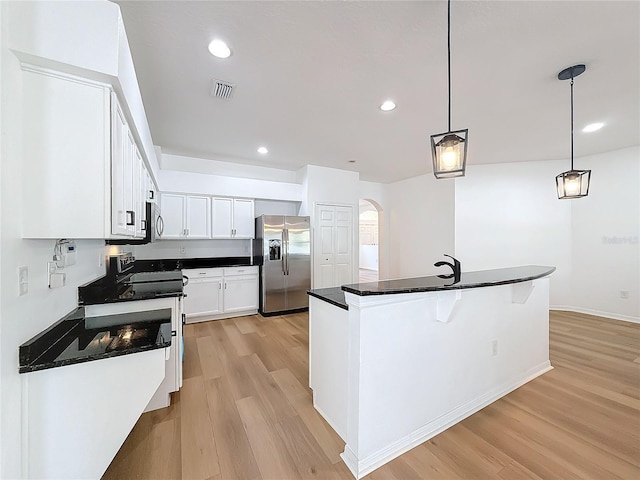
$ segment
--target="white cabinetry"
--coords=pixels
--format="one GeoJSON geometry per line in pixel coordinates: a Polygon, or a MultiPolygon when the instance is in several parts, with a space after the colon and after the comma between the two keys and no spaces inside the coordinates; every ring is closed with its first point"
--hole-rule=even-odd
{"type": "Polygon", "coordinates": [[[213,197],[212,200],[212,238],[238,238],[249,239],[254,238],[254,201],[250,199],[213,197]]]}
{"type": "Polygon", "coordinates": [[[258,309],[258,267],[234,267],[232,268],[224,268],[224,312],[228,313],[243,312],[258,309]]]}
{"type": "Polygon", "coordinates": [[[210,197],[167,193],[161,194],[161,204],[163,217],[165,224],[163,238],[168,239],[206,239],[211,238],[210,229],[210,197]]]}
{"type": "Polygon", "coordinates": [[[185,302],[185,314],[188,319],[195,316],[212,315],[217,315],[223,313],[223,269],[219,268],[207,268],[203,269],[192,269],[184,270],[182,273],[188,277],[188,284],[183,288],[186,295],[185,302]]]}
{"type": "Polygon", "coordinates": [[[115,95],[108,85],[45,69],[23,65],[23,87],[24,125],[30,125],[23,132],[23,168],[22,237],[27,238],[96,238],[100,239],[134,237],[141,229],[144,210],[138,211],[142,204],[136,196],[142,194],[136,186],[135,163],[142,160],[133,136],[115,95]]]}
{"type": "Polygon", "coordinates": [[[184,308],[188,323],[255,314],[258,308],[258,266],[250,266],[246,267],[209,268],[199,269],[184,269],[182,273],[190,279],[184,290],[186,295],[184,308]]]}

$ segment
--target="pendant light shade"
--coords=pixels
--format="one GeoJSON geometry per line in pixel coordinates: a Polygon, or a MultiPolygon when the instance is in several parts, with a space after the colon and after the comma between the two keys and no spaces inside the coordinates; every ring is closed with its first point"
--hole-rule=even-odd
{"type": "Polygon", "coordinates": [[[574,145],[573,141],[574,137],[573,88],[574,82],[574,78],[585,72],[587,66],[580,64],[562,70],[558,75],[558,80],[565,80],[570,79],[571,93],[571,169],[556,176],[556,182],[557,194],[559,199],[571,199],[584,197],[588,195],[591,170],[578,170],[574,169],[574,145]]]}
{"type": "Polygon", "coordinates": [[[558,197],[560,199],[580,198],[588,195],[591,170],[571,170],[559,174],[556,178],[556,185],[558,197]]]}
{"type": "Polygon", "coordinates": [[[468,129],[452,132],[448,132],[431,136],[431,142],[434,174],[437,179],[464,176],[466,164],[468,129]]]}
{"type": "Polygon", "coordinates": [[[448,41],[447,49],[448,51],[448,130],[447,132],[431,136],[431,145],[434,176],[438,179],[465,176],[468,139],[468,129],[453,131],[451,129],[451,78],[450,15],[451,0],[448,0],[447,13],[448,41]]]}

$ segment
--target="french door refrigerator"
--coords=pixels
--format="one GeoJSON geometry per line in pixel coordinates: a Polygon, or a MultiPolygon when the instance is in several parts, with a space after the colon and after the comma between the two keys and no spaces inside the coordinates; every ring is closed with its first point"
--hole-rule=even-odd
{"type": "Polygon", "coordinates": [[[256,219],[256,241],[254,248],[255,262],[260,265],[260,293],[259,310],[261,314],[267,316],[292,311],[307,309],[308,303],[307,290],[311,288],[311,250],[310,221],[308,216],[262,215],[256,219]]]}

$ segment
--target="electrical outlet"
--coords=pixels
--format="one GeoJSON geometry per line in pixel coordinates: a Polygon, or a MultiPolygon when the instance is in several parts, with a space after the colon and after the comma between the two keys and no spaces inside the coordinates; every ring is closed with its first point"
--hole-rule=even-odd
{"type": "Polygon", "coordinates": [[[496,340],[492,340],[491,343],[491,354],[492,356],[496,356],[498,352],[498,341],[496,340]]]}
{"type": "Polygon", "coordinates": [[[99,252],[98,257],[98,267],[103,267],[104,265],[104,254],[101,252],[99,252]]]}
{"type": "Polygon", "coordinates": [[[623,299],[628,299],[629,297],[629,291],[623,290],[621,290],[620,293],[620,298],[623,299]]]}
{"type": "Polygon", "coordinates": [[[56,288],[63,287],[66,282],[66,274],[64,273],[58,272],[58,267],[56,261],[47,262],[48,280],[48,288],[56,288]]]}
{"type": "Polygon", "coordinates": [[[19,296],[27,295],[28,291],[28,266],[19,266],[18,269],[18,292],[19,296]]]}
{"type": "Polygon", "coordinates": [[[185,247],[182,245],[181,244],[179,248],[180,254],[185,254],[186,252],[185,247]]]}

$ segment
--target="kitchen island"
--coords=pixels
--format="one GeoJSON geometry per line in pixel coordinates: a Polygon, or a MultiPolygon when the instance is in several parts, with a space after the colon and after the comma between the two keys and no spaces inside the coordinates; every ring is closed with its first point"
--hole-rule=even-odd
{"type": "Polygon", "coordinates": [[[360,478],[552,368],[549,361],[549,276],[556,268],[540,266],[524,266],[511,268],[462,273],[459,279],[445,279],[434,276],[373,282],[310,291],[309,319],[310,381],[315,407],[346,442],[342,458],[356,478],[360,478]]]}

